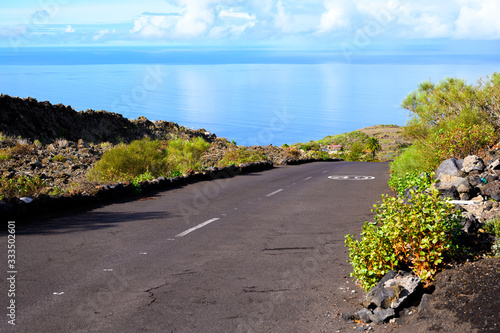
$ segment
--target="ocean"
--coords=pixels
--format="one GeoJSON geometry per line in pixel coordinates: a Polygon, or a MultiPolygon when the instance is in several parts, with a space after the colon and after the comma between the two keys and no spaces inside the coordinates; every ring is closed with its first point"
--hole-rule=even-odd
{"type": "Polygon", "coordinates": [[[480,78],[500,70],[500,61],[497,57],[464,55],[377,55],[361,54],[349,59],[338,53],[316,52],[297,52],[250,50],[178,50],[144,47],[140,48],[60,48],[0,49],[0,93],[69,105],[78,111],[87,109],[102,110],[119,113],[128,118],[146,117],[151,120],[163,120],[172,121],[189,128],[201,128],[242,145],[279,145],[321,139],[328,135],[338,134],[377,124],[391,124],[404,125],[408,118],[408,112],[400,108],[402,100],[422,82],[428,80],[437,82],[446,77],[459,77],[473,84],[480,78]]]}

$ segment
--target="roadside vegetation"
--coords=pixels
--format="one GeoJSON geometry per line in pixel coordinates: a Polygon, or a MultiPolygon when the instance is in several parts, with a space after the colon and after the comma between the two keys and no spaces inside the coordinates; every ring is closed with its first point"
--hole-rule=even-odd
{"type": "Polygon", "coordinates": [[[106,151],[101,158],[88,173],[88,178],[92,181],[99,183],[105,183],[125,181],[138,182],[152,179],[160,176],[171,177],[192,173],[200,168],[200,159],[202,155],[211,145],[200,137],[188,140],[177,138],[170,141],[152,140],[149,138],[134,141],[129,144],[120,144],[106,151]]]}
{"type": "Polygon", "coordinates": [[[219,162],[218,167],[222,168],[233,165],[237,165],[245,163],[249,163],[261,161],[267,161],[267,157],[264,154],[252,151],[245,147],[235,147],[235,148],[224,154],[223,158],[219,162]]]}
{"type": "MultiPolygon", "coordinates": [[[[500,137],[500,73],[495,73],[490,77],[480,80],[477,85],[467,84],[464,80],[448,78],[437,84],[424,82],[402,102],[402,107],[410,111],[411,118],[403,129],[405,138],[412,143],[390,164],[391,176],[389,186],[397,192],[395,197],[383,196],[383,202],[375,206],[375,222],[365,222],[360,239],[353,235],[347,235],[345,240],[353,270],[351,274],[364,289],[368,291],[390,270],[409,269],[419,276],[425,284],[430,283],[436,273],[448,263],[468,255],[474,255],[474,249],[467,249],[460,231],[461,212],[447,201],[441,198],[438,191],[433,188],[434,178],[433,173],[442,161],[451,158],[462,158],[472,154],[477,154],[496,144],[500,137]]],[[[484,223],[484,231],[495,235],[497,240],[493,245],[491,255],[500,257],[500,219],[495,219],[484,223]]]]}
{"type": "Polygon", "coordinates": [[[409,111],[411,117],[404,129],[404,134],[407,139],[413,142],[412,146],[402,153],[391,165],[391,173],[396,176],[401,177],[407,173],[418,172],[430,172],[436,169],[443,160],[453,157],[458,158],[463,158],[470,154],[473,154],[497,143],[499,138],[500,120],[500,73],[495,73],[490,77],[482,80],[476,85],[467,84],[464,80],[448,78],[437,84],[426,82],[422,83],[417,90],[409,95],[403,102],[402,107],[409,111]]]}

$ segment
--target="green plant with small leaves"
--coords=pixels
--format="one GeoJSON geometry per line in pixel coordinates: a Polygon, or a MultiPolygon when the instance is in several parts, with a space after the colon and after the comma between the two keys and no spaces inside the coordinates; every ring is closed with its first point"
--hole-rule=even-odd
{"type": "Polygon", "coordinates": [[[420,192],[424,191],[430,188],[435,181],[434,178],[434,172],[430,173],[419,173],[416,172],[412,173],[408,173],[402,177],[392,174],[388,185],[400,195],[404,195],[406,189],[416,189],[420,192]]]}
{"type": "Polygon", "coordinates": [[[134,187],[134,191],[136,194],[140,194],[142,191],[142,189],[140,183],[145,181],[149,181],[154,179],[153,175],[148,171],[146,171],[146,172],[134,178],[132,182],[132,186],[134,187]]]}
{"type": "Polygon", "coordinates": [[[383,196],[383,202],[374,209],[376,222],[366,222],[363,228],[361,240],[356,240],[354,235],[347,235],[345,241],[349,251],[350,262],[353,268],[351,275],[355,277],[362,288],[368,291],[390,270],[409,268],[422,279],[424,283],[429,283],[442,265],[458,254],[461,214],[457,212],[452,204],[442,200],[437,190],[431,190],[429,194],[414,192],[412,189],[412,197],[407,199],[383,196]]]}
{"type": "Polygon", "coordinates": [[[238,147],[238,148],[228,151],[219,162],[218,167],[224,167],[232,165],[237,165],[245,163],[249,163],[261,161],[267,161],[267,157],[263,154],[256,151],[252,151],[245,147],[238,147]]]}
{"type": "Polygon", "coordinates": [[[43,193],[46,187],[46,183],[38,176],[33,177],[27,176],[21,176],[13,178],[7,178],[2,176],[0,179],[0,199],[16,197],[33,196],[43,193]]]}

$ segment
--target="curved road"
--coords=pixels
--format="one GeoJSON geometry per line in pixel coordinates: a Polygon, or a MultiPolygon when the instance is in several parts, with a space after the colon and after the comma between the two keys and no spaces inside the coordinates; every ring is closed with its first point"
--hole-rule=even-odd
{"type": "MultiPolygon", "coordinates": [[[[321,162],[297,166],[280,167],[263,172],[197,183],[180,188],[154,194],[139,200],[117,203],[89,211],[46,220],[37,221],[16,229],[16,326],[8,325],[6,315],[8,284],[4,278],[1,307],[5,311],[0,327],[1,332],[331,332],[349,330],[349,326],[338,317],[339,311],[351,310],[361,294],[348,276],[351,271],[344,243],[344,234],[359,232],[364,221],[371,219],[373,204],[379,201],[382,193],[388,193],[388,163],[321,162]],[[376,177],[363,180],[346,180],[341,178],[351,175],[376,177]]],[[[7,249],[7,235],[3,233],[0,242],[0,248],[7,249]]]]}

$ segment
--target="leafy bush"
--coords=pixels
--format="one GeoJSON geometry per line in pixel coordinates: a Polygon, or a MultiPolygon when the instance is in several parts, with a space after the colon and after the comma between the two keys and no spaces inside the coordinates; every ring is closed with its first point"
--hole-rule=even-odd
{"type": "Polygon", "coordinates": [[[438,191],[432,189],[430,194],[412,192],[412,198],[406,201],[402,198],[383,196],[383,201],[379,206],[375,206],[376,218],[376,223],[366,222],[363,228],[361,240],[356,240],[354,235],[347,235],[345,243],[349,250],[350,263],[353,267],[353,272],[350,276],[354,276],[365,290],[369,290],[390,270],[408,268],[415,272],[424,282],[430,282],[435,274],[445,261],[456,254],[457,244],[457,236],[460,229],[460,213],[456,212],[453,205],[440,199],[438,191]]]}
{"type": "Polygon", "coordinates": [[[413,173],[407,173],[404,177],[399,177],[394,174],[391,175],[389,182],[389,186],[394,190],[400,195],[404,195],[405,189],[415,189],[421,192],[425,190],[430,188],[434,181],[434,173],[419,173],[415,172],[413,173]]]}
{"type": "Polygon", "coordinates": [[[189,140],[185,140],[178,138],[170,141],[167,148],[168,158],[168,162],[171,170],[176,170],[184,174],[188,174],[200,169],[201,167],[201,158],[203,154],[210,146],[210,144],[200,137],[189,140]]]}
{"type": "Polygon", "coordinates": [[[460,124],[453,124],[446,129],[441,128],[432,135],[429,140],[432,148],[435,152],[438,161],[442,161],[449,158],[454,157],[458,159],[467,157],[469,155],[475,154],[485,147],[496,142],[495,132],[493,126],[486,124],[476,124],[472,125],[460,124]]]}
{"type": "Polygon", "coordinates": [[[34,196],[39,194],[43,192],[46,186],[45,182],[41,180],[39,176],[34,177],[24,176],[14,178],[10,179],[5,177],[0,177],[0,200],[6,198],[15,197],[34,196]]]}
{"type": "Polygon", "coordinates": [[[136,194],[140,194],[142,191],[142,189],[140,183],[144,181],[149,181],[154,179],[153,175],[148,171],[145,172],[145,173],[138,176],[133,179],[132,184],[134,188],[134,190],[136,194]]]}
{"type": "Polygon", "coordinates": [[[256,151],[251,151],[247,149],[249,148],[243,147],[239,147],[239,148],[231,150],[225,153],[223,157],[219,162],[218,167],[224,167],[232,165],[238,165],[244,163],[249,163],[261,161],[266,161],[267,157],[263,154],[256,151]]]}
{"type": "Polygon", "coordinates": [[[391,175],[394,175],[398,177],[404,177],[408,173],[412,173],[431,172],[435,170],[438,160],[433,152],[428,148],[426,148],[425,144],[421,142],[417,142],[408,148],[400,155],[395,158],[393,162],[391,162],[390,167],[391,175]]]}
{"type": "Polygon", "coordinates": [[[167,158],[167,151],[164,141],[145,139],[134,141],[127,145],[122,143],[106,151],[101,158],[88,173],[88,176],[91,180],[104,183],[109,182],[130,181],[142,174],[149,172],[157,177],[168,174],[169,169],[167,158]]]}
{"type": "Polygon", "coordinates": [[[430,82],[420,84],[418,90],[408,95],[401,106],[410,111],[412,117],[404,128],[405,134],[408,138],[415,141],[414,145],[407,150],[391,164],[391,171],[400,177],[404,176],[407,172],[422,171],[428,172],[436,169],[443,160],[453,157],[458,158],[463,158],[470,154],[474,154],[496,143],[498,139],[498,131],[500,127],[500,74],[494,73],[491,79],[483,80],[476,86],[467,84],[464,80],[448,78],[436,85],[430,82]]]}
{"type": "Polygon", "coordinates": [[[353,143],[349,151],[345,157],[346,162],[347,161],[360,161],[363,155],[364,151],[364,144],[360,142],[357,142],[353,143]]]}
{"type": "Polygon", "coordinates": [[[148,138],[134,141],[129,144],[120,144],[106,151],[101,158],[88,173],[89,180],[100,182],[100,183],[126,181],[132,181],[143,175],[151,175],[152,177],[171,176],[173,171],[185,174],[198,170],[201,165],[200,159],[204,151],[208,149],[210,144],[198,137],[190,140],[174,139],[169,142],[157,140],[152,140],[148,138]]]}
{"type": "Polygon", "coordinates": [[[321,159],[325,161],[331,158],[330,157],[330,156],[328,152],[324,151],[320,151],[316,152],[316,158],[321,159]]]}

